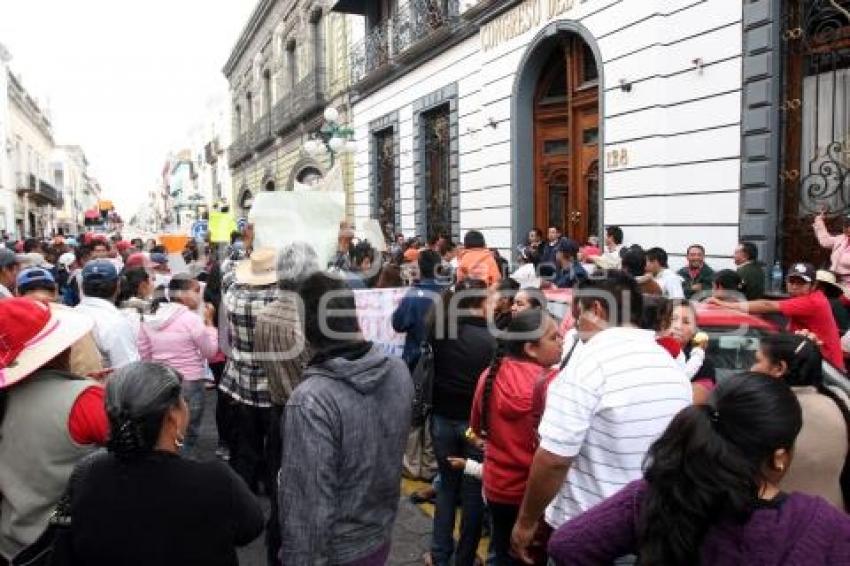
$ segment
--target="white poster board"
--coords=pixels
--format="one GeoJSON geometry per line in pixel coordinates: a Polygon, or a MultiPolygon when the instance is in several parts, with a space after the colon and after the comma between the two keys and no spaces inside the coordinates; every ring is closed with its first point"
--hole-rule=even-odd
{"type": "Polygon", "coordinates": [[[317,192],[269,191],[256,194],[249,216],[249,221],[254,224],[255,239],[254,248],[270,247],[278,250],[291,242],[302,241],[311,244],[317,253],[320,267],[324,267],[334,256],[337,248],[340,223],[345,219],[345,193],[340,191],[328,192],[317,192]]]}
{"type": "Polygon", "coordinates": [[[392,315],[406,293],[407,288],[385,288],[387,289],[354,290],[358,321],[363,335],[365,339],[371,341],[386,354],[398,357],[402,356],[405,340],[405,334],[396,332],[392,326],[392,315]]]}

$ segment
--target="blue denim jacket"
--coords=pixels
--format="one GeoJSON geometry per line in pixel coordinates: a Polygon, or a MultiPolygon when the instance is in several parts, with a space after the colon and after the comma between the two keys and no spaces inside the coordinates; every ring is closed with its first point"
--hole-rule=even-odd
{"type": "Polygon", "coordinates": [[[426,322],[428,311],[434,303],[434,296],[441,293],[445,288],[433,279],[424,279],[412,287],[403,298],[393,315],[392,322],[394,330],[406,333],[406,339],[402,357],[411,369],[415,366],[420,355],[420,346],[427,334],[426,322]]]}

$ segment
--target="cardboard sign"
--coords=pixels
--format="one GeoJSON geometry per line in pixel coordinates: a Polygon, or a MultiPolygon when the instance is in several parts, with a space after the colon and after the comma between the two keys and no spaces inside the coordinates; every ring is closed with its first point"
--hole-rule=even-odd
{"type": "Polygon", "coordinates": [[[386,289],[354,290],[358,320],[365,339],[371,341],[382,349],[385,354],[400,357],[402,356],[405,340],[405,334],[396,332],[392,326],[392,315],[408,289],[404,288],[390,288],[386,289]]]}
{"type": "Polygon", "coordinates": [[[230,233],[236,230],[236,222],[230,213],[213,211],[209,213],[209,220],[208,224],[210,235],[210,241],[213,243],[230,243],[230,233]]]}
{"type": "Polygon", "coordinates": [[[256,196],[249,215],[249,222],[253,222],[255,235],[254,248],[267,247],[278,249],[293,242],[302,241],[311,244],[317,253],[320,267],[324,267],[337,251],[340,223],[345,219],[345,192],[321,192],[263,191],[256,196]]]}

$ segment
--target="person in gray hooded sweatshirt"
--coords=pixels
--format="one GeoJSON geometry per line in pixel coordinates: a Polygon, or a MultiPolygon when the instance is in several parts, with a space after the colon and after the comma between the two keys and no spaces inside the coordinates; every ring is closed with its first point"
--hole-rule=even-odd
{"type": "Polygon", "coordinates": [[[371,566],[385,563],[390,549],[391,533],[399,502],[402,462],[411,416],[413,386],[407,366],[401,359],[384,355],[380,349],[361,337],[353,293],[344,281],[323,273],[315,273],[300,284],[299,293],[303,301],[305,336],[314,353],[304,373],[302,382],[294,391],[285,408],[282,423],[283,450],[279,486],[280,521],[282,534],[281,561],[288,566],[321,564],[371,566]]]}

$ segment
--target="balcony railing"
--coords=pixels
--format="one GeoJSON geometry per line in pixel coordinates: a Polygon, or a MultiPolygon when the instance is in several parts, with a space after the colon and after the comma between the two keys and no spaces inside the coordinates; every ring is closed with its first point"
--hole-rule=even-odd
{"type": "Polygon", "coordinates": [[[247,142],[246,134],[244,134],[232,142],[229,151],[228,162],[231,167],[235,167],[245,159],[251,152],[247,142]]]}
{"type": "Polygon", "coordinates": [[[31,196],[36,203],[40,205],[49,204],[58,207],[62,206],[64,202],[62,193],[46,181],[39,179],[33,173],[25,173],[17,172],[16,187],[19,194],[31,196]]]}
{"type": "Polygon", "coordinates": [[[448,30],[450,25],[458,15],[458,0],[408,0],[399,6],[393,20],[393,56],[399,56],[412,49],[426,40],[448,30]]]}
{"type": "Polygon", "coordinates": [[[38,187],[35,193],[36,197],[54,206],[58,207],[62,206],[64,202],[62,193],[44,180],[39,180],[38,187]]]}
{"type": "Polygon", "coordinates": [[[291,93],[285,93],[281,100],[276,103],[272,110],[272,132],[276,134],[281,133],[292,125],[293,121],[291,93]]]}
{"type": "Polygon", "coordinates": [[[352,46],[350,57],[351,83],[355,84],[375,75],[381,70],[391,68],[392,63],[413,56],[447,35],[458,20],[459,8],[459,0],[407,0],[399,5],[395,15],[390,19],[372,28],[363,40],[352,46]]]}
{"type": "Polygon", "coordinates": [[[390,61],[389,39],[390,21],[385,21],[372,28],[368,34],[359,42],[353,46],[350,55],[350,69],[352,83],[357,83],[378,70],[388,65],[390,61]]]}
{"type": "Polygon", "coordinates": [[[297,120],[304,115],[323,107],[325,102],[318,73],[313,72],[307,75],[295,85],[291,96],[292,102],[291,111],[293,120],[297,120]]]}
{"type": "Polygon", "coordinates": [[[271,113],[268,113],[257,120],[252,127],[250,133],[250,149],[256,150],[260,150],[268,146],[274,139],[271,129],[271,113]]]}

